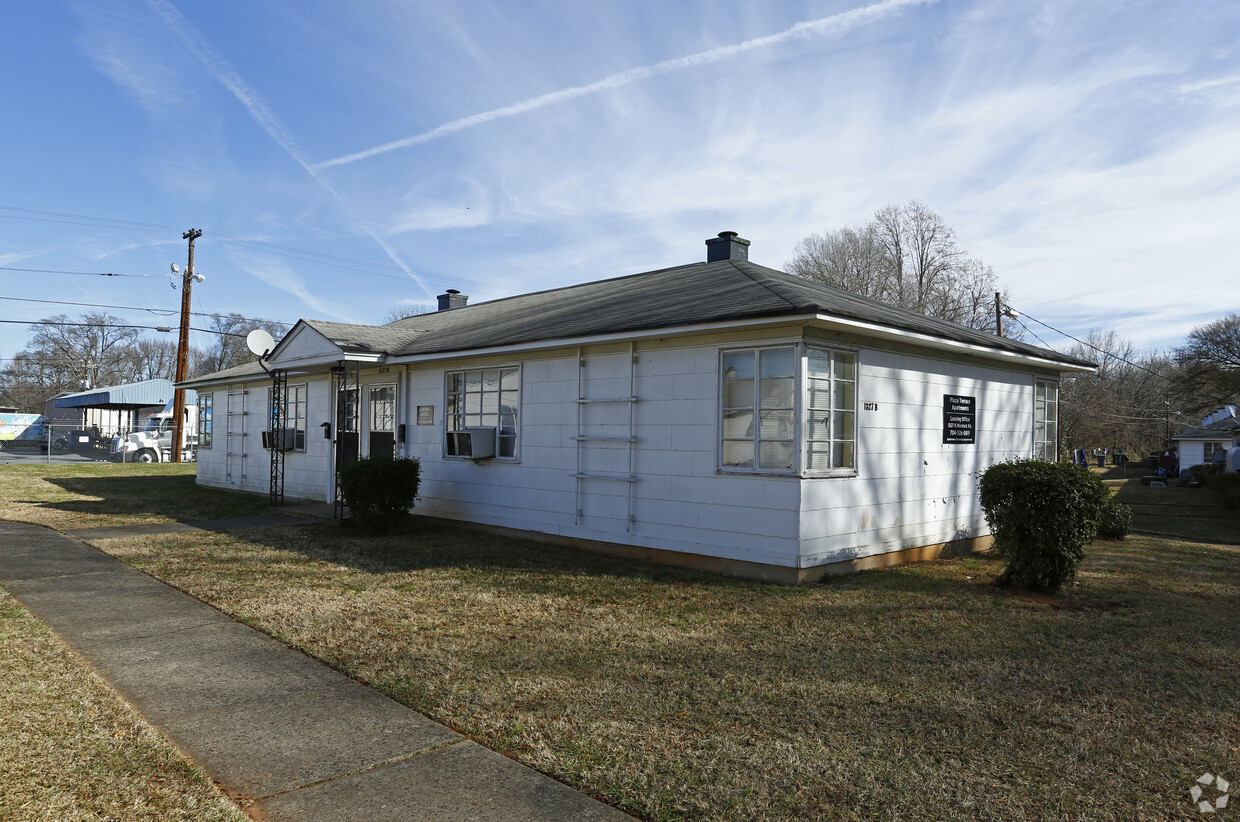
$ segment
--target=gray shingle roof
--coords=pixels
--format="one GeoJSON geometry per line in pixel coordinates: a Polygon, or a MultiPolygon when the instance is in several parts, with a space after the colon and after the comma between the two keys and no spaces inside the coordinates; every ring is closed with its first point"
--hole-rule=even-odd
{"type": "Polygon", "coordinates": [[[419,332],[415,329],[396,327],[392,325],[376,326],[330,322],[314,320],[303,320],[304,324],[338,345],[345,351],[372,351],[378,353],[395,353],[408,345],[417,337],[419,332]]]}
{"type": "Polygon", "coordinates": [[[821,313],[956,341],[1077,365],[1094,365],[1079,359],[900,309],[747,261],[727,260],[713,263],[699,263],[513,297],[399,320],[383,327],[410,332],[403,344],[386,350],[395,355],[461,351],[549,340],[787,315],[821,313]]]}
{"type": "MultiPolygon", "coordinates": [[[[1095,364],[1052,351],[903,310],[744,260],[723,260],[681,266],[528,294],[406,318],[379,327],[305,319],[301,322],[348,352],[366,351],[393,356],[459,352],[547,341],[724,322],[809,314],[823,314],[1066,364],[1091,367],[1095,364]]],[[[252,375],[262,370],[255,363],[200,378],[191,383],[252,375]]]]}
{"type": "Polygon", "coordinates": [[[1240,421],[1233,417],[1220,420],[1203,427],[1186,429],[1171,439],[1227,440],[1236,430],[1240,429],[1240,421]]]}

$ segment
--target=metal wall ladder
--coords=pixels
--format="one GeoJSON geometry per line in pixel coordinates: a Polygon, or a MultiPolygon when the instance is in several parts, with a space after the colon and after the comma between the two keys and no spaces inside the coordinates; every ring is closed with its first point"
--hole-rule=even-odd
{"type": "Polygon", "coordinates": [[[247,436],[246,425],[248,413],[246,406],[247,389],[228,389],[226,394],[225,417],[225,484],[241,488],[246,480],[247,436]]]}
{"type": "MultiPolygon", "coordinates": [[[[634,486],[637,480],[635,463],[636,455],[636,370],[636,343],[630,343],[628,354],[628,396],[591,396],[587,355],[584,348],[577,348],[578,382],[576,450],[575,493],[575,524],[581,527],[585,517],[584,502],[588,484],[621,482],[626,484],[625,501],[625,532],[632,532],[635,524],[634,503],[634,486]],[[589,406],[625,407],[627,411],[627,433],[593,433],[594,428],[621,427],[613,425],[599,426],[586,421],[589,406]],[[628,467],[625,471],[605,470],[591,470],[596,462],[614,455],[618,447],[623,452],[619,461],[628,467]]],[[[613,469],[617,460],[613,458],[607,461],[613,469]]],[[[597,354],[600,359],[609,354],[597,354]]]]}

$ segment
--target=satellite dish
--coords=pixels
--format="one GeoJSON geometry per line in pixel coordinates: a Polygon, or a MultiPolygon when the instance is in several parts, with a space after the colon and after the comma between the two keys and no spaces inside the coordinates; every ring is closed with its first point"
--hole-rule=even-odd
{"type": "Polygon", "coordinates": [[[275,343],[273,338],[270,333],[262,329],[257,329],[250,331],[246,338],[247,346],[250,351],[262,359],[274,349],[275,343]]]}

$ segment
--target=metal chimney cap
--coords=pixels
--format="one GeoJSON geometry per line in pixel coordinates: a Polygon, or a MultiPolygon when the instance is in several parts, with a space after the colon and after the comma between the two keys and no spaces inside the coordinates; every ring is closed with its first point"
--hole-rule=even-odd
{"type": "Polygon", "coordinates": [[[719,233],[717,237],[705,240],[708,249],[707,262],[715,262],[727,260],[747,260],[750,241],[742,238],[735,231],[724,231],[719,233]]]}

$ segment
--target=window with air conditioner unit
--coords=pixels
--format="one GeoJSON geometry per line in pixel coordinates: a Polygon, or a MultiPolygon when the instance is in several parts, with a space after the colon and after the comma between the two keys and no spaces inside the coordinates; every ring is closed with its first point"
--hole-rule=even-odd
{"type": "Polygon", "coordinates": [[[475,459],[495,458],[496,429],[478,427],[446,432],[445,454],[450,457],[459,457],[475,459]]]}
{"type": "Polygon", "coordinates": [[[444,423],[445,439],[444,454],[447,458],[516,460],[518,456],[518,431],[520,396],[520,371],[518,366],[452,371],[445,374],[445,408],[444,423]]]}

